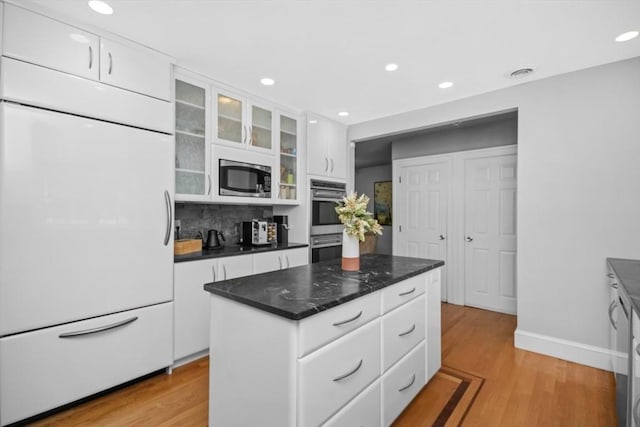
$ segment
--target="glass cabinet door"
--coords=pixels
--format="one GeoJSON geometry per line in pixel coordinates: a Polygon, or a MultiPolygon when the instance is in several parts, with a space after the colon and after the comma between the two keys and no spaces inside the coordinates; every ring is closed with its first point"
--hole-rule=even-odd
{"type": "Polygon", "coordinates": [[[273,113],[269,110],[253,105],[251,107],[251,146],[257,147],[268,150],[272,150],[272,141],[273,113]]]}
{"type": "Polygon", "coordinates": [[[217,139],[238,144],[245,144],[247,139],[248,130],[243,123],[243,101],[238,97],[232,96],[222,93],[217,93],[217,139]]]}
{"type": "Polygon", "coordinates": [[[176,149],[175,153],[176,181],[175,194],[194,195],[207,195],[210,190],[211,184],[206,161],[208,157],[207,153],[206,130],[206,113],[207,91],[206,86],[197,86],[178,77],[175,81],[175,137],[176,149]]]}
{"type": "Polygon", "coordinates": [[[284,200],[297,200],[297,184],[298,180],[297,171],[297,153],[298,147],[297,124],[297,120],[280,114],[280,121],[279,125],[280,131],[280,148],[279,152],[280,178],[279,199],[284,200]]]}

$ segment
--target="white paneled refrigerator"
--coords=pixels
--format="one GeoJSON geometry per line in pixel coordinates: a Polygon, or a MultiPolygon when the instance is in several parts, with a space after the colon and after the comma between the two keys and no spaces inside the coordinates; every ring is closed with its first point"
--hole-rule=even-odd
{"type": "MultiPolygon", "coordinates": [[[[4,425],[24,419],[170,365],[173,351],[172,321],[173,237],[172,215],[174,143],[172,135],[101,120],[98,114],[88,111],[83,115],[71,114],[49,107],[40,109],[47,94],[38,93],[39,99],[4,99],[0,104],[0,424],[4,425]]],[[[76,97],[83,102],[110,103],[115,98],[143,96],[94,82],[95,91],[83,94],[69,93],[68,103],[76,97]]],[[[3,94],[11,83],[3,76],[3,94]]],[[[68,79],[63,73],[50,71],[57,78],[68,79]]]]}

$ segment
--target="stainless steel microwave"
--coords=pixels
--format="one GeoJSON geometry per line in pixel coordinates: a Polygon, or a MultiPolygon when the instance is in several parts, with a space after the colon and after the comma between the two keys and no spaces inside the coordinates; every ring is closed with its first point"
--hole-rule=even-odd
{"type": "Polygon", "coordinates": [[[239,162],[225,159],[219,159],[219,195],[226,196],[239,196],[244,197],[267,198],[271,198],[271,187],[272,175],[270,166],[239,162]]]}

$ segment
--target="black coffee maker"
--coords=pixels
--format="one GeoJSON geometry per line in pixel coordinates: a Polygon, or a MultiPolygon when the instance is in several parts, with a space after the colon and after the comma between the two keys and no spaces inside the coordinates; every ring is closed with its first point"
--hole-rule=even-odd
{"type": "Polygon", "coordinates": [[[274,221],[277,225],[277,240],[278,244],[282,244],[287,245],[288,243],[288,233],[289,229],[288,220],[288,215],[274,215],[274,221]]]}

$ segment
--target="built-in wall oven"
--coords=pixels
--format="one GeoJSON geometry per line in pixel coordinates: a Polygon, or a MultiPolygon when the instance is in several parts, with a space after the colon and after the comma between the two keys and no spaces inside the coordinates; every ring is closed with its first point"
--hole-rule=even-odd
{"type": "Polygon", "coordinates": [[[310,261],[311,263],[342,257],[342,235],[343,225],[341,224],[335,211],[336,203],[342,201],[346,194],[346,184],[337,182],[325,181],[312,179],[310,182],[310,195],[311,216],[310,237],[310,261]]]}

